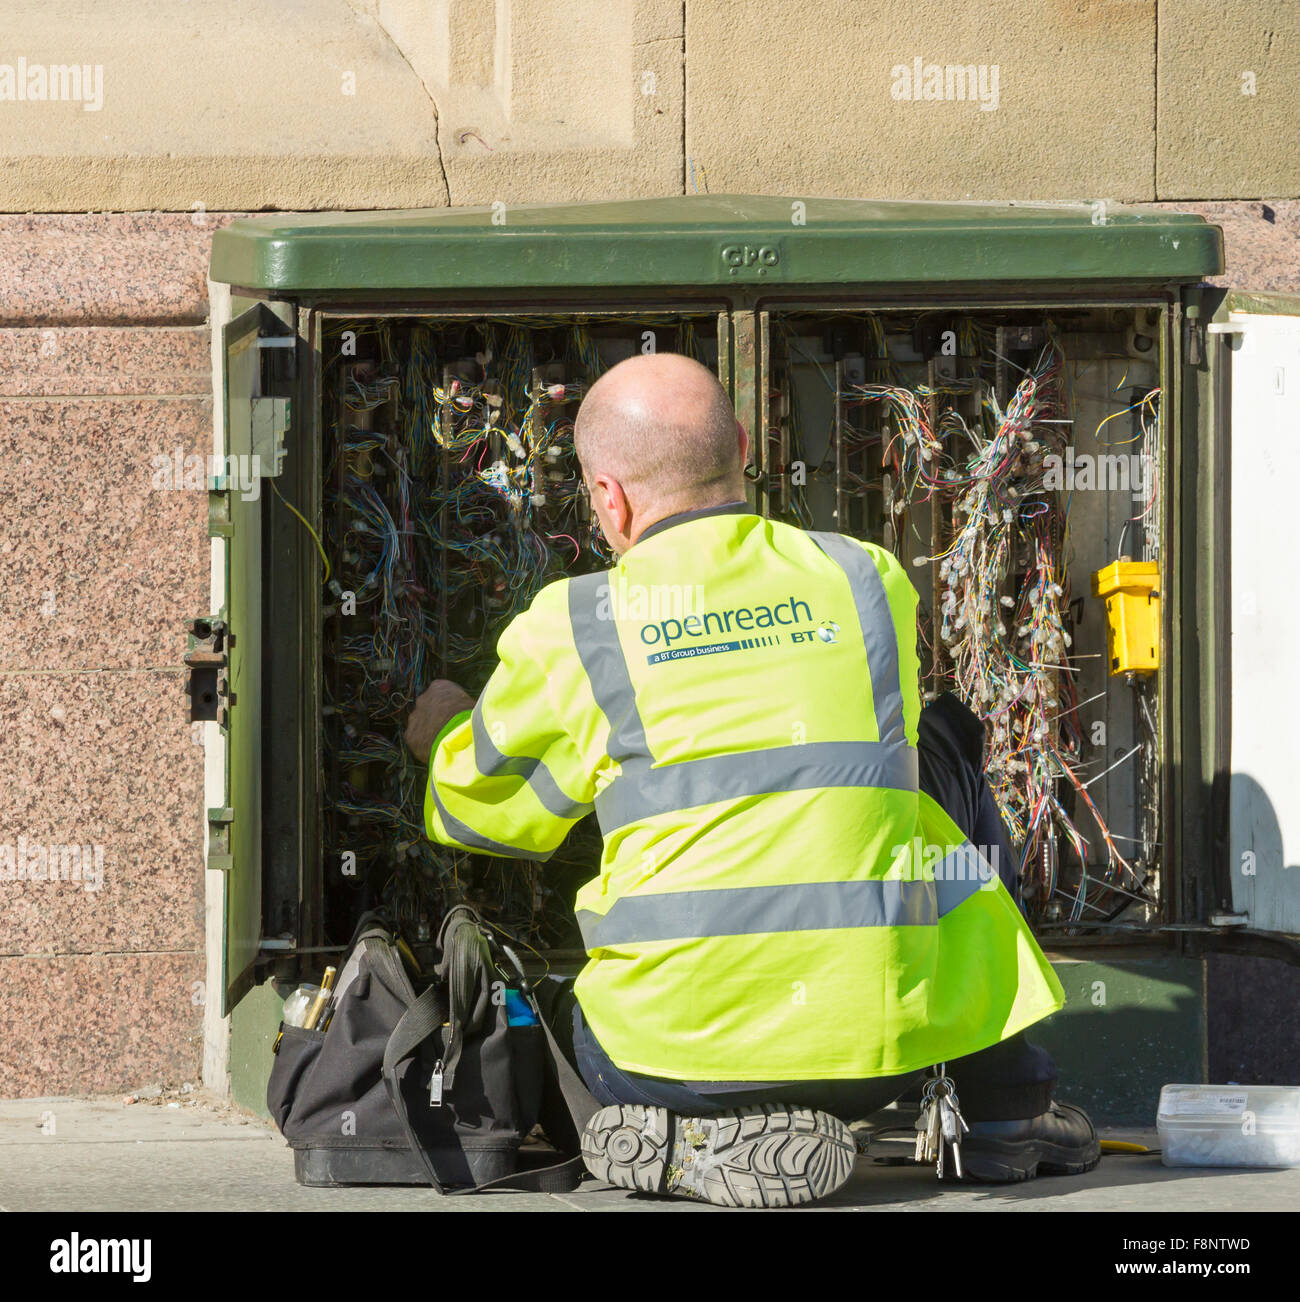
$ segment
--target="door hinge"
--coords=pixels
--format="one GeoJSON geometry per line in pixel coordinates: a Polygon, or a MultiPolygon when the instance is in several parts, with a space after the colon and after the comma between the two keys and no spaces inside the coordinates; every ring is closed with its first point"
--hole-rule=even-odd
{"type": "Polygon", "coordinates": [[[1190,307],[1183,326],[1183,355],[1187,365],[1198,366],[1203,363],[1205,355],[1205,338],[1204,327],[1199,318],[1198,310],[1190,307]]]}
{"type": "Polygon", "coordinates": [[[1237,927],[1249,925],[1250,915],[1246,913],[1217,912],[1210,915],[1209,921],[1212,926],[1221,927],[1237,927]]]}
{"type": "Polygon", "coordinates": [[[189,671],[184,689],[190,698],[190,722],[214,721],[223,727],[228,727],[228,708],[236,699],[229,689],[229,669],[228,650],[235,640],[223,620],[198,616],[187,625],[189,648],[183,659],[189,671]]]}

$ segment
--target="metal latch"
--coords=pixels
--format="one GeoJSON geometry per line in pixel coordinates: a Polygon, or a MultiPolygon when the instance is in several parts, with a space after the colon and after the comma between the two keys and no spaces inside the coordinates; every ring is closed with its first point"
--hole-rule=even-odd
{"type": "Polygon", "coordinates": [[[251,450],[256,459],[257,473],[263,477],[278,477],[282,472],[282,466],[286,454],[285,437],[290,423],[290,399],[283,397],[254,397],[251,401],[251,450]]]}
{"type": "Polygon", "coordinates": [[[230,827],[234,819],[234,810],[228,807],[208,808],[207,817],[209,832],[206,865],[208,869],[227,871],[231,870],[232,862],[230,839],[230,827]]]}
{"type": "Polygon", "coordinates": [[[288,396],[296,373],[297,339],[293,333],[266,333],[267,329],[283,330],[279,320],[272,318],[263,323],[256,341],[259,352],[259,392],[251,397],[251,453],[256,457],[257,475],[270,478],[280,476],[286,452],[285,442],[291,419],[291,404],[288,396]]]}
{"type": "Polygon", "coordinates": [[[1205,332],[1204,325],[1200,318],[1200,307],[1198,302],[1188,306],[1183,326],[1183,345],[1184,359],[1188,365],[1198,367],[1205,361],[1205,332]]]}
{"type": "Polygon", "coordinates": [[[190,721],[216,721],[223,727],[228,726],[228,706],[234,703],[234,696],[229,690],[229,673],[228,650],[234,640],[223,620],[199,616],[188,624],[189,649],[183,659],[189,671],[184,689],[190,698],[190,721]]]}

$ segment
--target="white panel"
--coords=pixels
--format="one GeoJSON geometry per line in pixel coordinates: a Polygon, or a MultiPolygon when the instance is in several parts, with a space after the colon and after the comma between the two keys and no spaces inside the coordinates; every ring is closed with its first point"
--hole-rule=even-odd
{"type": "MultiPolygon", "coordinates": [[[[205,870],[205,997],[202,1078],[205,1086],[223,1098],[229,1094],[228,1066],[230,1018],[221,1016],[222,1001],[223,959],[225,950],[224,917],[225,872],[218,870],[205,870]]],[[[209,322],[212,338],[213,402],[214,419],[212,453],[217,459],[225,456],[222,327],[233,315],[230,287],[209,281],[209,322]]],[[[210,828],[206,816],[206,809],[226,806],[226,739],[216,722],[200,723],[204,744],[204,807],[199,812],[203,822],[205,861],[208,852],[210,828]]],[[[210,614],[220,615],[226,600],[226,540],[214,537],[210,546],[210,614]]]]}
{"type": "Polygon", "coordinates": [[[1231,792],[1231,843],[1234,910],[1249,913],[1252,928],[1300,933],[1300,614],[1295,528],[1300,509],[1300,319],[1290,316],[1265,316],[1233,312],[1230,320],[1243,329],[1231,338],[1231,643],[1232,667],[1231,792]]]}

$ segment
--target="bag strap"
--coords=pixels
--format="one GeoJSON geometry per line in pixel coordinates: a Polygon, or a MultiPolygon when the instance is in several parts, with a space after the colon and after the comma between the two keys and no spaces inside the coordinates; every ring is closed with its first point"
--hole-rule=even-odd
{"type": "Polygon", "coordinates": [[[431,1036],[440,1030],[446,1018],[446,1008],[435,986],[431,985],[407,1008],[391,1032],[385,1048],[382,1071],[386,1089],[409,1145],[424,1168],[430,1183],[441,1195],[446,1193],[426,1152],[412,1126],[396,1070],[431,1036]]]}
{"type": "Polygon", "coordinates": [[[476,1186],[460,1188],[449,1191],[451,1195],[475,1194],[491,1190],[527,1192],[560,1193],[571,1192],[578,1188],[582,1178],[583,1162],[581,1155],[576,1155],[557,1164],[528,1171],[517,1172],[476,1186]]]}
{"type": "Polygon", "coordinates": [[[579,1142],[588,1122],[601,1106],[591,1094],[558,1043],[548,1016],[536,994],[536,985],[528,981],[523,966],[512,948],[498,941],[498,945],[519,975],[518,988],[529,1004],[543,1029],[548,1053],[569,1115],[574,1125],[579,1142]]]}
{"type": "MultiPolygon", "coordinates": [[[[423,1042],[443,1028],[446,1008],[435,987],[430,986],[404,1013],[390,1035],[384,1054],[383,1075],[386,1089],[408,1143],[424,1170],[430,1184],[440,1195],[476,1194],[490,1189],[556,1193],[573,1191],[581,1181],[583,1168],[581,1155],[577,1154],[544,1168],[517,1172],[474,1186],[450,1190],[444,1187],[411,1122],[397,1073],[399,1066],[411,1056],[423,1042]]],[[[543,1022],[549,1048],[571,1075],[572,1069],[559,1052],[549,1027],[543,1022]]],[[[578,1100],[561,1076],[561,1085],[571,1112],[578,1100]]],[[[585,1119],[577,1131],[581,1135],[585,1119]]]]}
{"type": "MultiPolygon", "coordinates": [[[[560,1089],[580,1142],[587,1123],[601,1105],[596,1101],[561,1050],[548,1020],[543,1014],[531,989],[523,991],[543,1030],[547,1051],[555,1070],[560,1089]]],[[[584,1169],[583,1159],[580,1152],[550,1166],[501,1177],[474,1187],[452,1190],[452,1194],[471,1194],[493,1189],[533,1192],[563,1193],[575,1190],[580,1184],[584,1169]]]]}
{"type": "MultiPolygon", "coordinates": [[[[459,1018],[448,1002],[443,1000],[436,985],[431,985],[407,1008],[389,1036],[382,1065],[385,1086],[408,1143],[427,1174],[430,1185],[442,1195],[461,1195],[493,1190],[560,1193],[575,1190],[583,1177],[583,1161],[580,1151],[549,1167],[513,1173],[478,1185],[449,1190],[443,1186],[412,1125],[396,1071],[426,1041],[450,1021],[451,1038],[456,1036],[459,1018]]],[[[562,1095],[580,1143],[587,1124],[600,1106],[562,1051],[531,987],[522,991],[542,1027],[547,1050],[562,1095]]],[[[464,992],[469,976],[488,947],[474,911],[468,909],[454,928],[443,927],[448,941],[446,975],[452,987],[464,992]]],[[[444,1045],[444,1088],[448,1087],[448,1046],[444,1045]]],[[[466,1014],[462,1003],[460,1018],[466,1014]]]]}
{"type": "Polygon", "coordinates": [[[587,1088],[583,1080],[560,1048],[548,1018],[543,1012],[533,991],[529,989],[525,995],[543,1029],[550,1058],[555,1069],[557,1080],[568,1111],[580,1139],[591,1117],[602,1107],[587,1088]]]}

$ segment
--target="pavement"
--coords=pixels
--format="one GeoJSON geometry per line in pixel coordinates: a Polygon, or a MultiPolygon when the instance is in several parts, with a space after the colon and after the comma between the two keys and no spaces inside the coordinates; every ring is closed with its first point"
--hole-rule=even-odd
{"type": "MultiPolygon", "coordinates": [[[[678,1199],[653,1198],[586,1181],[578,1191],[565,1194],[498,1193],[468,1198],[444,1198],[425,1188],[310,1189],[295,1183],[292,1153],[270,1123],[241,1112],[200,1090],[160,1093],[125,1103],[122,1097],[56,1098],[0,1101],[0,1209],[12,1211],[285,1211],[434,1210],[452,1212],[536,1211],[691,1212],[721,1214],[723,1210],[678,1199]]],[[[875,1158],[903,1152],[899,1143],[876,1137],[847,1185],[834,1197],[807,1210],[996,1211],[1262,1211],[1300,1208],[1300,1169],[1266,1170],[1167,1168],[1156,1155],[1105,1155],[1097,1168],[1082,1177],[1045,1177],[1015,1186],[939,1185],[932,1169],[879,1163],[875,1158]]],[[[1102,1131],[1103,1136],[1157,1146],[1155,1131],[1102,1131]]]]}

